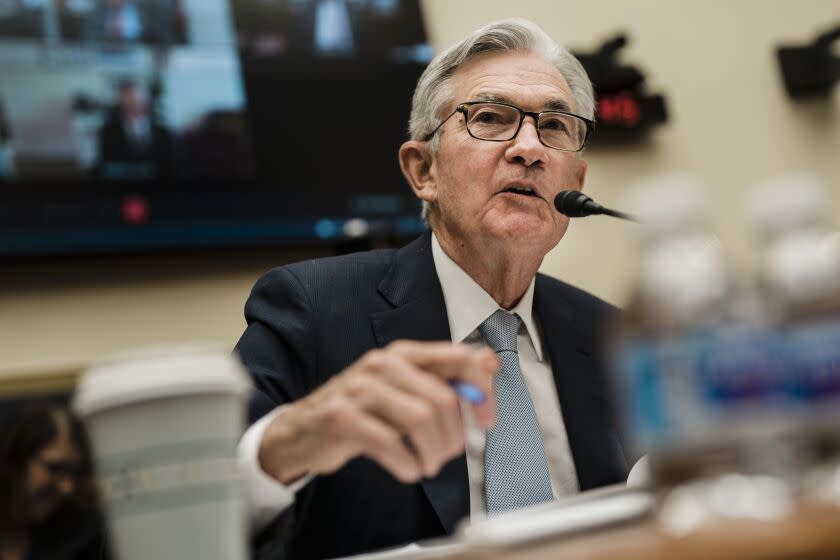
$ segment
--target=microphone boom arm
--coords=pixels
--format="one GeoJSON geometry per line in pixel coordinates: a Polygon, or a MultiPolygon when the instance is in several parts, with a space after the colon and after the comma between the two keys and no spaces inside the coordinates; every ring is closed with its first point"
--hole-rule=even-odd
{"type": "Polygon", "coordinates": [[[597,203],[588,196],[579,191],[573,190],[564,190],[557,194],[554,200],[554,205],[558,212],[569,217],[584,217],[598,214],[605,215],[635,222],[639,221],[637,218],[629,214],[608,208],[597,203]]]}
{"type": "Polygon", "coordinates": [[[618,218],[629,221],[636,222],[640,222],[637,218],[630,214],[623,212],[603,207],[602,206],[602,210],[598,213],[605,215],[618,218]]]}

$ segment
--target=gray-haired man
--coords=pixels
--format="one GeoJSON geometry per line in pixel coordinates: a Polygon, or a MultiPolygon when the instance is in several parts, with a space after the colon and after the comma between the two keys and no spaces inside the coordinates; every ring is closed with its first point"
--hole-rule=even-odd
{"type": "Polygon", "coordinates": [[[625,479],[627,465],[620,446],[600,361],[599,338],[613,309],[591,295],[537,273],[544,255],[561,240],[569,221],[553,209],[552,200],[559,190],[583,188],[587,167],[580,154],[591,129],[594,106],[591,86],[580,64],[535,25],[523,20],[507,20],[486,26],[436,57],[421,77],[413,99],[409,139],[399,150],[400,165],[410,186],[422,203],[431,231],[404,248],[301,263],[273,270],[258,282],[246,306],[247,329],[236,348],[257,384],[250,409],[255,422],[243,438],[239,456],[250,473],[255,523],[259,529],[284,509],[282,531],[268,532],[284,542],[290,556],[323,558],[360,552],[451,533],[460,518],[478,519],[625,479]],[[482,402],[459,401],[452,382],[469,382],[485,395],[482,402]]]}

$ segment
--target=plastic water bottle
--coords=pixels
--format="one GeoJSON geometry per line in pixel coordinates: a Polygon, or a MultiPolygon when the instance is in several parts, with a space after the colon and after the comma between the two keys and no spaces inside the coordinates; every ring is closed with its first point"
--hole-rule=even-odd
{"type": "Polygon", "coordinates": [[[647,453],[652,484],[659,497],[662,523],[679,533],[716,518],[778,516],[787,510],[799,470],[796,426],[787,413],[783,365],[779,358],[779,341],[773,318],[748,284],[738,281],[709,221],[704,202],[708,189],[700,180],[685,174],[667,174],[631,187],[629,208],[642,218],[636,284],[628,310],[615,330],[611,357],[613,377],[623,425],[637,453],[647,453]]]}
{"type": "Polygon", "coordinates": [[[696,476],[709,467],[697,461],[696,450],[703,449],[707,460],[715,462],[727,445],[721,440],[732,434],[722,430],[707,383],[697,372],[698,362],[730,312],[732,282],[720,244],[709,224],[702,196],[704,187],[698,178],[684,174],[666,174],[631,186],[627,204],[642,220],[638,240],[639,251],[634,293],[623,320],[616,328],[612,358],[614,377],[623,424],[636,451],[648,455],[653,480],[656,485],[670,485],[696,476]]]}
{"type": "Polygon", "coordinates": [[[774,308],[779,316],[778,327],[782,360],[785,364],[784,393],[803,444],[801,453],[810,462],[802,477],[804,488],[811,496],[840,503],[840,234],[832,227],[826,185],[811,173],[799,172],[785,175],[767,181],[751,189],[748,204],[751,221],[762,246],[758,276],[768,305],[774,308]]]}

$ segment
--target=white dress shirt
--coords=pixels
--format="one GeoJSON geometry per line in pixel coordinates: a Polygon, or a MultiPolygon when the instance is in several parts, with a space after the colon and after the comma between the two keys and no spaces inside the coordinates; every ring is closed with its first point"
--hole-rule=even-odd
{"type": "MultiPolygon", "coordinates": [[[[532,312],[535,281],[533,279],[517,306],[507,311],[517,314],[522,320],[517,338],[518,354],[526,385],[533,401],[545,449],[552,490],[555,498],[578,492],[579,485],[561,413],[552,370],[541,344],[541,333],[532,312]]],[[[492,298],[446,254],[433,234],[432,239],[432,255],[445,300],[452,342],[482,347],[487,345],[478,329],[482,322],[500,308],[492,298]]],[[[278,513],[293,503],[295,492],[307,484],[313,477],[306,477],[289,486],[283,485],[263,472],[258,461],[259,443],[267,426],[276,415],[282,413],[283,407],[279,407],[248,429],[240,442],[238,452],[240,466],[247,477],[253,526],[257,530],[265,525],[278,513]]],[[[485,432],[475,421],[470,404],[462,403],[462,414],[464,421],[470,500],[470,516],[472,521],[483,519],[485,515],[484,492],[484,464],[485,432]]]]}
{"type": "Polygon", "coordinates": [[[143,25],[141,16],[136,6],[132,4],[127,4],[116,10],[110,10],[106,18],[106,36],[111,39],[134,40],[139,40],[143,32],[143,25]]]}

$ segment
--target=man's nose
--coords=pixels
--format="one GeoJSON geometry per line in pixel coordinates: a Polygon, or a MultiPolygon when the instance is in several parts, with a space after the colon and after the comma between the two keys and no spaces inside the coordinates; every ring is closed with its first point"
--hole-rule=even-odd
{"type": "Polygon", "coordinates": [[[544,162],[546,158],[546,149],[539,139],[539,135],[536,123],[531,117],[526,117],[523,121],[517,134],[513,139],[505,154],[509,161],[521,163],[529,167],[544,162]]]}
{"type": "Polygon", "coordinates": [[[75,489],[76,483],[75,479],[68,477],[63,477],[57,482],[57,487],[60,494],[65,497],[71,495],[75,489]]]}

